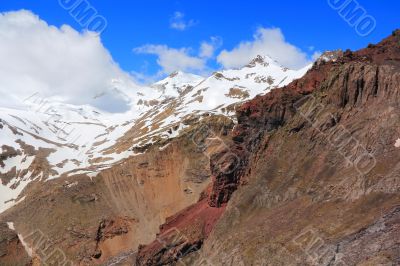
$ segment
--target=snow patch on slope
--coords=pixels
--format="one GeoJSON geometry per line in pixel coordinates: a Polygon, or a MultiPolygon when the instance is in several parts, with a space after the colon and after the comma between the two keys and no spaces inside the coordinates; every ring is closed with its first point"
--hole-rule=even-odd
{"type": "Polygon", "coordinates": [[[396,140],[395,146],[396,148],[400,148],[400,138],[396,140]]]}

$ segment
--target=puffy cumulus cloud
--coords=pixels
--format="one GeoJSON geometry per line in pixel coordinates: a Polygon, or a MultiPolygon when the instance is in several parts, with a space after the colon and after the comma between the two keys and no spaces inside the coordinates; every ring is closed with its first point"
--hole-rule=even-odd
{"type": "Polygon", "coordinates": [[[139,53],[149,54],[153,54],[158,56],[157,62],[159,66],[161,66],[163,73],[170,73],[178,70],[187,71],[199,71],[205,68],[206,62],[204,59],[193,56],[190,55],[190,48],[178,48],[180,49],[171,48],[165,45],[153,45],[149,44],[134,49],[134,52],[139,53]]]}
{"type": "Polygon", "coordinates": [[[177,30],[183,31],[197,24],[197,22],[193,20],[185,20],[185,14],[181,12],[177,11],[173,14],[173,15],[170,20],[170,28],[177,30]]]}
{"type": "MultiPolygon", "coordinates": [[[[211,37],[209,41],[204,41],[200,43],[200,47],[196,55],[193,48],[189,47],[177,48],[172,48],[166,45],[160,45],[148,44],[132,49],[136,53],[157,55],[157,64],[161,67],[161,71],[154,76],[158,78],[165,74],[169,74],[175,71],[193,72],[197,74],[203,75],[209,72],[210,68],[208,65],[209,59],[215,59],[215,52],[222,44],[222,39],[219,37],[211,37]]],[[[135,73],[135,76],[140,76],[139,73],[135,73]]]]}
{"type": "Polygon", "coordinates": [[[230,51],[226,50],[221,51],[217,58],[217,61],[226,68],[234,68],[241,67],[246,64],[257,55],[268,55],[284,66],[295,69],[301,68],[310,63],[310,60],[305,52],[293,45],[287,42],[282,32],[279,28],[264,28],[260,27],[255,33],[252,41],[243,41],[230,51]]]}
{"type": "Polygon", "coordinates": [[[211,37],[211,39],[209,42],[205,41],[202,42],[200,46],[200,51],[199,56],[202,58],[211,58],[213,57],[216,50],[222,46],[222,38],[218,37],[211,37]]]}
{"type": "Polygon", "coordinates": [[[61,101],[74,104],[90,104],[107,111],[122,111],[127,108],[129,100],[120,94],[111,93],[115,90],[113,81],[117,80],[124,86],[134,86],[130,76],[121,70],[104,47],[101,42],[99,37],[89,32],[80,33],[65,24],[59,28],[48,24],[30,11],[22,10],[12,12],[0,13],[0,92],[2,96],[0,100],[0,106],[13,107],[20,105],[23,100],[36,93],[46,98],[54,98],[61,101]],[[108,94],[107,99],[94,96],[108,94]]]}
{"type": "MultiPolygon", "coordinates": [[[[215,57],[214,55],[216,50],[222,45],[222,39],[219,37],[211,37],[209,41],[205,41],[201,42],[199,50],[197,55],[193,55],[193,49],[184,47],[182,48],[172,48],[165,45],[159,45],[149,44],[139,47],[133,49],[134,53],[152,54],[157,56],[157,64],[162,68],[160,73],[167,74],[176,71],[182,71],[200,73],[205,72],[208,68],[207,63],[210,59],[215,57]]],[[[157,73],[157,77],[161,76],[157,73]]]]}

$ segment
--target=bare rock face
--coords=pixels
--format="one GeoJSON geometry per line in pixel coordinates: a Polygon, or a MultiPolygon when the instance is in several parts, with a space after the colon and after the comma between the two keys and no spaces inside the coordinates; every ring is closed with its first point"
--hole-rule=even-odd
{"type": "Polygon", "coordinates": [[[32,260],[27,253],[18,236],[16,232],[9,228],[6,223],[0,223],[0,260],[2,265],[16,265],[27,266],[34,265],[32,260]]]}
{"type": "Polygon", "coordinates": [[[4,163],[3,161],[21,154],[22,153],[18,151],[14,149],[14,148],[7,145],[4,145],[1,147],[3,152],[1,153],[0,158],[0,166],[3,167],[4,167],[4,163]]]}
{"type": "Polygon", "coordinates": [[[214,208],[209,206],[205,198],[196,204],[188,208],[169,218],[165,224],[160,227],[160,233],[157,235],[156,240],[148,245],[139,247],[136,264],[141,265],[167,265],[174,264],[181,259],[190,254],[197,251],[201,248],[203,241],[207,238],[215,224],[218,220],[223,212],[225,208],[214,208]]]}
{"type": "MultiPolygon", "coordinates": [[[[103,265],[122,261],[133,262],[139,245],[150,243],[159,231],[159,226],[166,222],[168,218],[197,202],[203,197],[202,193],[211,183],[210,154],[213,154],[214,145],[204,145],[198,141],[199,130],[204,127],[223,139],[233,126],[231,119],[211,117],[205,119],[200,123],[191,125],[183,135],[161,146],[153,145],[145,153],[126,159],[118,165],[102,170],[97,176],[76,175],[71,177],[62,177],[54,180],[33,182],[26,189],[25,198],[21,203],[1,214],[0,221],[13,221],[20,235],[24,237],[25,241],[42,263],[50,264],[50,260],[55,260],[59,263],[78,265],[103,265]],[[49,256],[57,251],[57,257],[49,256]]],[[[4,262],[0,256],[0,266],[4,262]]]]}
{"type": "Polygon", "coordinates": [[[335,59],[314,66],[304,77],[280,89],[276,89],[264,96],[259,96],[241,106],[237,112],[238,124],[233,131],[231,147],[213,155],[211,162],[213,184],[206,196],[208,207],[223,210],[221,218],[216,222],[211,218],[206,222],[213,226],[210,234],[194,235],[203,228],[196,223],[208,217],[197,210],[204,208],[204,200],[188,208],[189,213],[172,217],[165,226],[180,232],[180,242],[168,238],[168,233],[163,229],[156,241],[140,249],[138,254],[137,265],[171,265],[181,262],[191,265],[396,265],[400,263],[399,226],[400,178],[400,150],[395,147],[400,134],[400,32],[396,31],[380,43],[356,52],[347,51],[335,59]]]}
{"type": "Polygon", "coordinates": [[[335,62],[336,61],[341,57],[343,56],[343,52],[340,48],[339,50],[330,51],[326,51],[316,60],[316,64],[320,65],[325,63],[331,61],[335,62]]]}
{"type": "Polygon", "coordinates": [[[400,249],[397,236],[399,232],[398,208],[400,200],[399,166],[400,154],[394,145],[400,130],[400,41],[400,36],[395,34],[376,45],[353,53],[348,52],[336,61],[314,66],[303,78],[276,92],[280,98],[275,106],[271,101],[272,94],[260,97],[244,105],[239,112],[239,123],[235,137],[246,145],[251,152],[247,158],[248,162],[240,178],[242,184],[233,195],[224,214],[205,243],[203,249],[193,261],[199,262],[204,258],[216,265],[234,264],[241,265],[397,265],[400,259],[400,249]],[[311,81],[310,76],[316,77],[315,71],[320,73],[322,78],[311,81]]]}

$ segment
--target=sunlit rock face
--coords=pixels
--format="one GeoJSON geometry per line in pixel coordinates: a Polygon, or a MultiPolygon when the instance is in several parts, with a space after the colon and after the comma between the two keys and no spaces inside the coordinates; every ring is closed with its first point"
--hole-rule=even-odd
{"type": "Polygon", "coordinates": [[[207,195],[207,205],[202,201],[185,210],[191,214],[182,213],[166,223],[156,241],[138,250],[137,265],[154,265],[179,261],[192,265],[326,265],[389,265],[400,261],[400,252],[395,240],[399,237],[400,155],[392,140],[397,139],[400,125],[400,34],[396,33],[378,44],[356,52],[345,51],[338,59],[317,64],[301,78],[281,88],[247,102],[237,109],[237,124],[231,134],[233,143],[230,149],[239,159],[237,164],[222,160],[224,168],[217,167],[218,160],[225,152],[215,155],[211,163],[213,184],[207,195]],[[217,222],[211,212],[223,211],[217,222]],[[209,234],[199,234],[207,231],[205,224],[214,226],[209,234]],[[177,228],[174,233],[168,230],[172,224],[177,228]],[[175,239],[187,239],[181,243],[175,239]],[[230,168],[234,171],[220,171],[230,168]]]}

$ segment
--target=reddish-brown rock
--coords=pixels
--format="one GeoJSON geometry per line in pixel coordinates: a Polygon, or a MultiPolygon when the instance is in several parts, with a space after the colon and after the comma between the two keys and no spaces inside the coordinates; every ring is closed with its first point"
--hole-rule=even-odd
{"type": "MultiPolygon", "coordinates": [[[[399,183],[392,179],[399,169],[395,166],[400,157],[394,146],[396,134],[400,135],[400,31],[396,31],[382,42],[356,52],[347,51],[335,61],[318,63],[302,78],[286,86],[254,99],[242,105],[237,111],[238,124],[232,132],[233,145],[228,149],[214,155],[211,161],[213,183],[208,198],[208,206],[219,209],[226,209],[206,240],[206,235],[191,234],[189,239],[176,244],[167,237],[163,245],[155,242],[139,250],[137,265],[159,265],[172,264],[178,258],[188,255],[183,260],[200,263],[205,257],[215,265],[294,265],[317,264],[338,265],[344,261],[354,265],[382,265],[389,262],[400,263],[399,241],[390,241],[390,235],[398,235],[398,205],[400,201],[399,183]],[[301,238],[310,232],[312,240],[322,240],[321,250],[310,250],[301,238]],[[201,252],[187,252],[187,243],[202,246],[201,252]],[[381,237],[372,234],[375,230],[385,232],[381,237]],[[316,251],[328,251],[318,258],[316,251]],[[375,240],[382,248],[373,245],[375,240]]],[[[204,208],[204,200],[186,210],[184,215],[173,216],[162,229],[161,236],[167,235],[166,228],[191,228],[190,232],[198,231],[195,220],[209,217],[198,211],[204,208]]]]}

